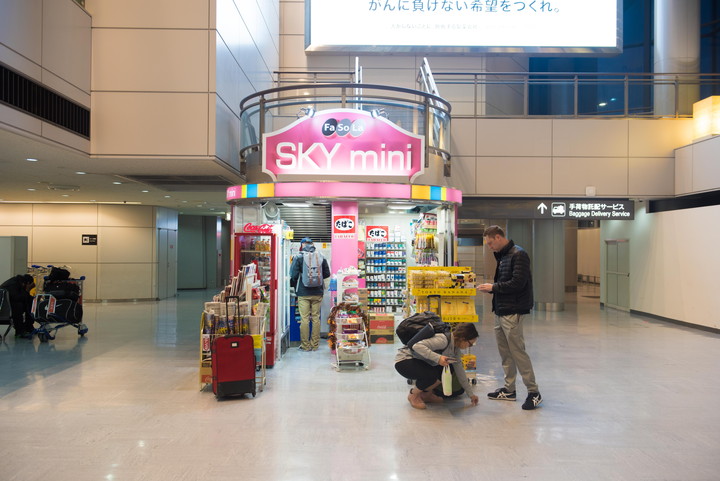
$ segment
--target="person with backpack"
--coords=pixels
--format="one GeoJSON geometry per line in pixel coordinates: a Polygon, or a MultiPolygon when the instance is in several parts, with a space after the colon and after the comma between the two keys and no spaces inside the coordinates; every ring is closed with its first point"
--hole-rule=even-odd
{"type": "Polygon", "coordinates": [[[299,348],[302,351],[315,351],[319,349],[320,329],[320,309],[323,297],[324,285],[324,279],[330,278],[330,269],[326,260],[316,249],[311,238],[305,237],[301,241],[300,253],[292,260],[290,284],[295,290],[298,300],[298,307],[301,318],[300,328],[301,344],[299,348]],[[310,322],[312,318],[312,335],[310,329],[310,322]]]}
{"type": "Polygon", "coordinates": [[[444,366],[450,366],[453,373],[469,398],[473,406],[478,405],[478,396],[474,394],[473,389],[468,380],[461,359],[463,349],[467,349],[477,343],[478,333],[473,323],[458,323],[451,332],[444,329],[423,328],[416,337],[408,341],[406,345],[399,349],[395,359],[395,367],[399,374],[408,379],[415,380],[415,387],[411,388],[408,396],[408,400],[412,407],[418,409],[426,409],[426,403],[443,402],[443,398],[433,393],[433,390],[441,384],[441,377],[444,366]],[[429,338],[422,331],[429,330],[429,338]]]}

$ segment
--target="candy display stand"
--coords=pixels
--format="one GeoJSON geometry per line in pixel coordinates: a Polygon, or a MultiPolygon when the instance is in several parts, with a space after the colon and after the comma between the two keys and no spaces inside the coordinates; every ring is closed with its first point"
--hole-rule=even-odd
{"type": "Polygon", "coordinates": [[[335,325],[335,355],[336,357],[334,367],[339,371],[347,369],[360,369],[367,370],[370,366],[369,339],[364,319],[360,314],[358,305],[357,311],[350,308],[345,309],[341,309],[336,312],[334,321],[335,325]]]}

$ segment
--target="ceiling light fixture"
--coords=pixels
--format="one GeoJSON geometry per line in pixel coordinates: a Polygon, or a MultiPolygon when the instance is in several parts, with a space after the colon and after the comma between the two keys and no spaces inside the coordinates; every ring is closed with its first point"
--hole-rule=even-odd
{"type": "Polygon", "coordinates": [[[35,158],[26,158],[27,161],[32,162],[36,162],[39,160],[35,158]]]}

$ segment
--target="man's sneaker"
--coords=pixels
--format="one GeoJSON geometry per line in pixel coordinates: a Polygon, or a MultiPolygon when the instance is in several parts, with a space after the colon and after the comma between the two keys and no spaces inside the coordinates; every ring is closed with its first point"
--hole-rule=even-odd
{"type": "Polygon", "coordinates": [[[508,390],[504,387],[502,387],[493,392],[487,394],[489,399],[496,400],[512,401],[516,401],[516,391],[512,391],[512,392],[508,390]]]}
{"type": "Polygon", "coordinates": [[[529,392],[525,402],[523,403],[522,408],[524,410],[533,410],[540,405],[542,401],[542,397],[539,392],[529,392]]]}

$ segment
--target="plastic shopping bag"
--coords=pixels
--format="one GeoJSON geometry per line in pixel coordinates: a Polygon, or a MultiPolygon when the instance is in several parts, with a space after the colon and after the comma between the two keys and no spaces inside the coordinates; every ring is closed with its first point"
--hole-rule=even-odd
{"type": "Polygon", "coordinates": [[[441,380],[443,391],[444,396],[451,396],[453,393],[453,379],[452,372],[449,366],[444,366],[441,376],[441,380]]]}

